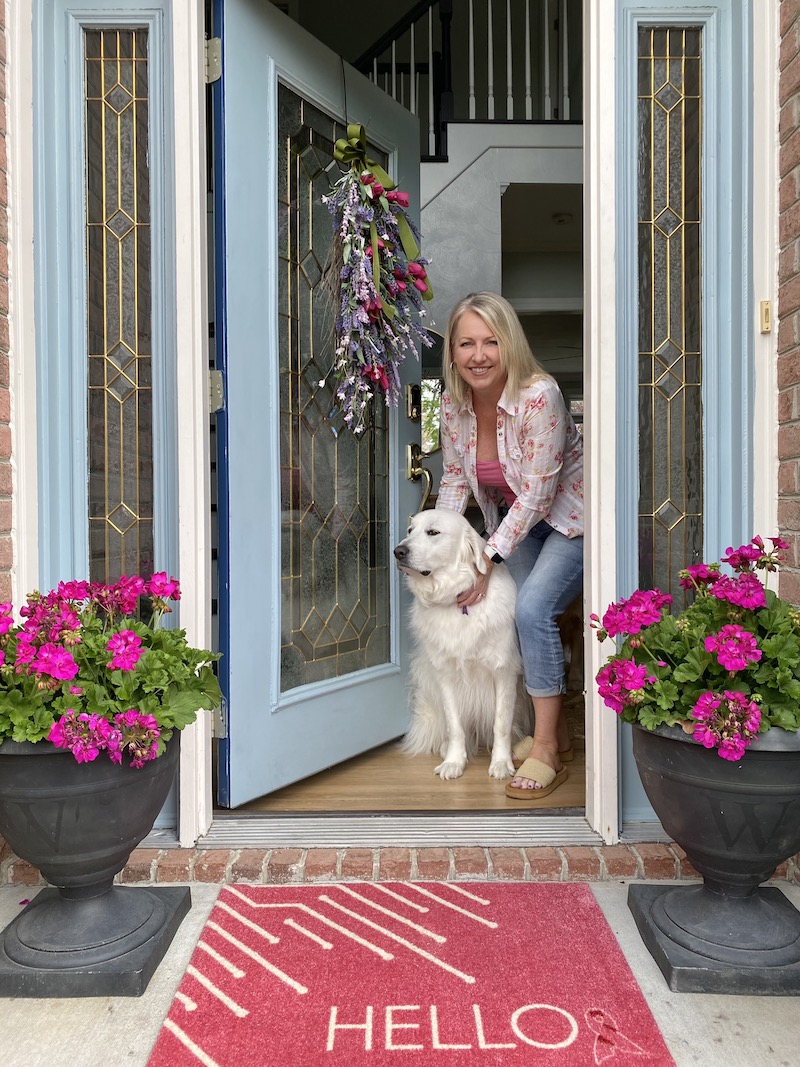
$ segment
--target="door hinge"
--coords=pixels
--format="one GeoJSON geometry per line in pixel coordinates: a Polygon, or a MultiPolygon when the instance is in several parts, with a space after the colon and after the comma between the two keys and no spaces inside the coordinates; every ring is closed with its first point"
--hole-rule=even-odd
{"type": "Polygon", "coordinates": [[[210,84],[220,79],[222,72],[222,43],[220,37],[209,38],[205,43],[205,71],[206,83],[210,84]]]}
{"type": "Polygon", "coordinates": [[[225,405],[225,400],[224,379],[222,370],[209,370],[209,413],[213,414],[224,409],[225,405]]]}
{"type": "Polygon", "coordinates": [[[228,738],[228,708],[227,701],[223,698],[222,704],[212,712],[212,737],[216,739],[228,738]]]}

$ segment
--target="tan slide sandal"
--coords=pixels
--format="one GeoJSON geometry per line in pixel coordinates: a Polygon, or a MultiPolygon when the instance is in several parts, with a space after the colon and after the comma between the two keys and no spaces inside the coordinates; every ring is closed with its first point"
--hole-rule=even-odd
{"type": "Polygon", "coordinates": [[[522,777],[540,783],[541,788],[535,789],[526,789],[515,787],[509,783],[505,787],[505,792],[508,797],[514,799],[537,800],[549,795],[568,778],[568,770],[564,768],[557,772],[540,760],[533,758],[528,758],[521,765],[515,777],[522,777]]]}

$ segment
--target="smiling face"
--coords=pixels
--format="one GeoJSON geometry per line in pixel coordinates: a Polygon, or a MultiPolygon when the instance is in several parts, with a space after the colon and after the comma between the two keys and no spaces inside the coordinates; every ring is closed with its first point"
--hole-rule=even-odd
{"type": "Polygon", "coordinates": [[[452,332],[451,355],[460,376],[472,390],[474,395],[497,402],[505,385],[507,375],[502,365],[499,341],[483,318],[474,311],[467,311],[461,316],[452,332]]]}

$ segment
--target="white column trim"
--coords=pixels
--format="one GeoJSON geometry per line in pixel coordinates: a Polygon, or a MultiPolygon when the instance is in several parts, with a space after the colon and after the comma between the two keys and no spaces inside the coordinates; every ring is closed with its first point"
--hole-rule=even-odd
{"type": "MultiPolygon", "coordinates": [[[[616,261],[616,114],[615,83],[616,25],[607,0],[587,0],[584,27],[584,149],[585,245],[584,342],[586,569],[584,583],[584,616],[601,611],[616,598],[617,485],[616,424],[616,286],[613,265],[616,261]]],[[[610,844],[619,838],[618,724],[615,716],[599,701],[593,680],[607,653],[594,638],[594,631],[587,627],[585,641],[587,783],[586,787],[586,813],[589,824],[610,844]]]]}
{"type": "Polygon", "coordinates": [[[755,385],[753,439],[753,470],[759,473],[753,480],[753,534],[776,536],[778,527],[778,408],[777,375],[779,238],[778,231],[779,145],[779,117],[778,94],[780,39],[779,28],[779,0],[765,0],[752,21],[753,77],[753,142],[752,147],[753,199],[751,203],[753,254],[754,344],[755,385]],[[772,331],[764,335],[760,331],[759,303],[763,300],[772,301],[772,331]]]}
{"type": "MultiPolygon", "coordinates": [[[[208,383],[208,272],[206,176],[204,20],[202,3],[173,4],[173,53],[175,196],[175,268],[177,380],[179,561],[182,590],[180,620],[192,645],[211,648],[211,560],[208,383]]],[[[188,848],[212,826],[211,715],[200,711],[197,723],[183,731],[179,779],[179,841],[188,848]]]]}
{"type": "Polygon", "coordinates": [[[29,592],[38,586],[38,525],[37,390],[34,303],[35,274],[34,268],[33,77],[32,0],[5,0],[8,51],[7,78],[9,241],[9,315],[11,378],[12,496],[13,503],[12,544],[14,563],[12,571],[12,592],[14,604],[18,607],[29,592]]]}

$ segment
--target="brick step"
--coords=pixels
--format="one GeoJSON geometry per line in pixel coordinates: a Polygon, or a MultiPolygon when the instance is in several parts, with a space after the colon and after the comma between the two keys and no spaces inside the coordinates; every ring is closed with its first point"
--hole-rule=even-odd
{"type": "MultiPolygon", "coordinates": [[[[640,843],[602,846],[540,846],[532,847],[328,848],[224,849],[142,848],[135,850],[116,881],[127,884],[252,882],[262,884],[301,883],[354,880],[377,881],[420,879],[449,881],[464,880],[565,881],[597,882],[623,880],[688,880],[700,877],[676,843],[640,843]]],[[[46,885],[37,869],[18,858],[0,838],[0,885],[46,885]]],[[[772,879],[800,885],[800,855],[781,864],[772,879]]]]}

